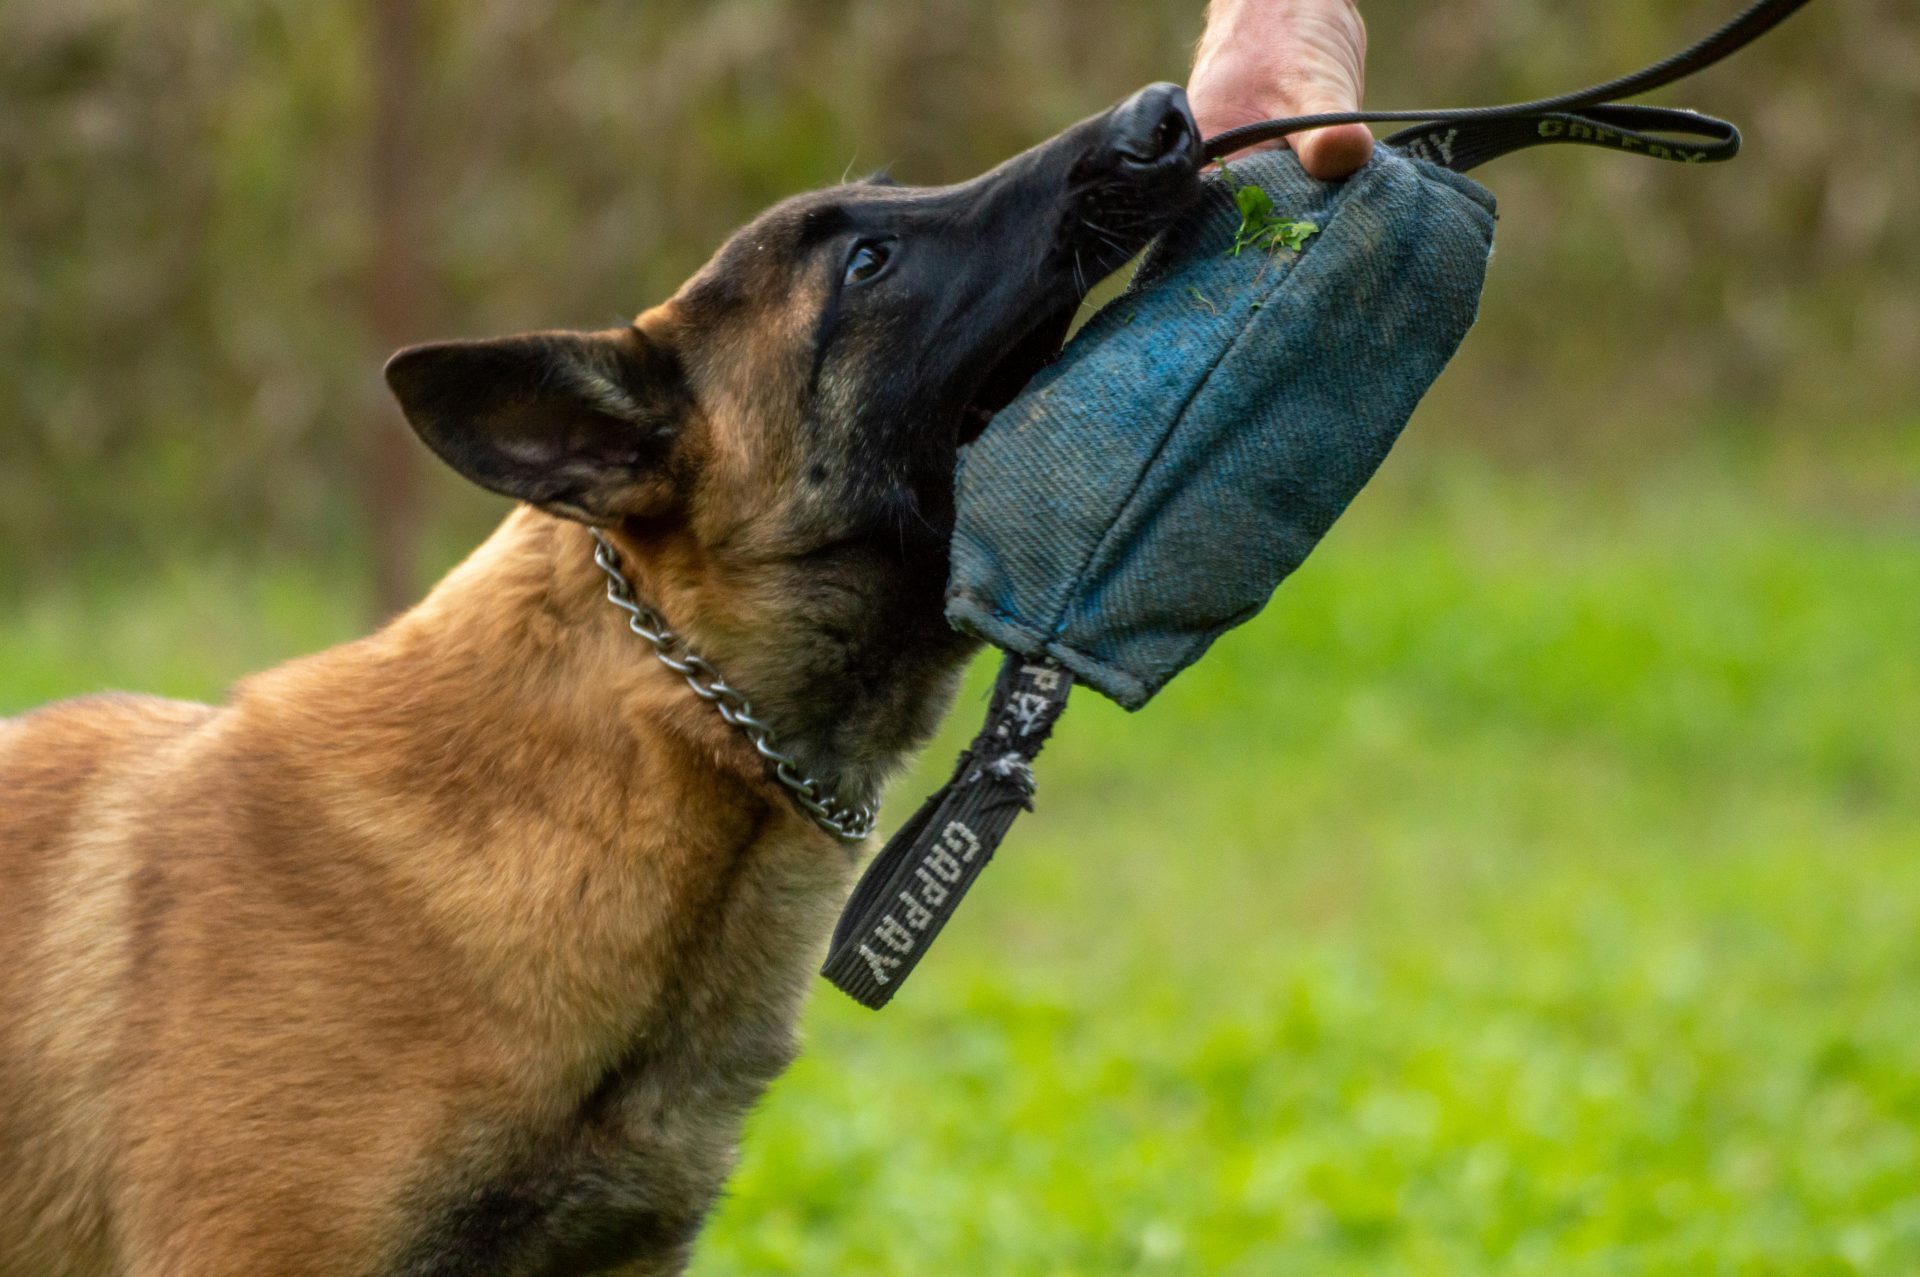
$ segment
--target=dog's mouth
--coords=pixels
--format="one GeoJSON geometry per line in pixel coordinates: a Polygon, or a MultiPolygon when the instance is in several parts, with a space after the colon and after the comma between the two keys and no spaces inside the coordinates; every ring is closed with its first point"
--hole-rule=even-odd
{"type": "Polygon", "coordinates": [[[1054,360],[1060,352],[1080,298],[1075,298],[1044,315],[991,366],[961,410],[958,439],[963,446],[976,441],[998,413],[1014,400],[1037,373],[1054,360]]]}
{"type": "MultiPolygon", "coordinates": [[[[1002,409],[1012,403],[1036,375],[1058,357],[1090,285],[1075,281],[1054,305],[1046,309],[989,366],[970,395],[964,400],[959,417],[958,442],[963,446],[975,442],[1002,409]]],[[[1083,255],[1081,269],[1094,284],[1122,266],[1147,245],[1186,205],[1184,200],[1155,218],[1139,220],[1135,244],[1108,239],[1083,255]]]]}
{"type": "Polygon", "coordinates": [[[1183,212],[1199,191],[1200,138],[1183,93],[1174,85],[1157,85],[1143,91],[1113,111],[1106,138],[1077,162],[1068,178],[1071,194],[1055,251],[1060,279],[1019,336],[991,364],[961,409],[959,444],[971,444],[1032,379],[1059,354],[1075,314],[1093,285],[1127,263],[1183,212]]]}

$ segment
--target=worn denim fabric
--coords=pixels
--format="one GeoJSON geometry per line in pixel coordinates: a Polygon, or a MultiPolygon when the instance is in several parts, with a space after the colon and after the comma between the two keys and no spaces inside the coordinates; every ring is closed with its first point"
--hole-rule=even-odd
{"type": "Polygon", "coordinates": [[[1373,473],[1475,319],[1493,236],[1494,198],[1467,177],[1381,149],[1362,171],[1344,183],[1318,183],[1305,175],[1290,151],[1265,153],[1232,163],[1232,173],[1269,191],[1277,217],[1313,221],[1321,228],[1297,255],[1251,248],[1230,256],[1240,218],[1227,182],[1210,178],[1199,204],[1161,238],[1127,293],[1102,310],[962,456],[948,604],[952,624],[1015,653],[1053,659],[1125,707],[1138,708],[1228,629],[1249,619],[1302,561],[1373,473]]]}

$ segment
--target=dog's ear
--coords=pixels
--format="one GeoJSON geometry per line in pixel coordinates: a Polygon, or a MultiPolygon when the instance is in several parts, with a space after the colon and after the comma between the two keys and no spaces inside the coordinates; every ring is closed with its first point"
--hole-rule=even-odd
{"type": "Polygon", "coordinates": [[[599,332],[548,332],[489,340],[434,343],[406,348],[389,359],[384,375],[412,428],[435,453],[466,477],[485,488],[588,523],[608,523],[624,516],[655,516],[669,512],[680,496],[672,462],[687,414],[688,396],[674,352],[632,327],[599,332]]]}

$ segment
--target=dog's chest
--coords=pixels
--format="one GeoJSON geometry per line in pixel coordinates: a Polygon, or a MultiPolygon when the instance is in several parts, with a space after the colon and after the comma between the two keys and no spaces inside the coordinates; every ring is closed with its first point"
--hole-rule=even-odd
{"type": "Polygon", "coordinates": [[[692,1241],[732,1167],[745,1114],[797,1053],[796,1023],[834,907],[845,890],[841,868],[822,875],[755,872],[739,884],[728,907],[708,913],[688,944],[683,973],[664,1013],[648,1024],[624,1054],[560,1120],[524,1118],[499,1125],[463,1165],[435,1178],[439,1186],[419,1202],[414,1240],[397,1271],[421,1277],[460,1274],[538,1277],[598,1273],[623,1264],[622,1272],[672,1274],[682,1270],[692,1241]]]}
{"type": "Polygon", "coordinates": [[[410,1274],[540,1277],[596,1273],[624,1264],[644,1273],[676,1273],[733,1163],[741,1118],[779,1066],[749,1071],[737,1065],[701,1079],[682,1069],[650,1070],[642,1078],[612,1082],[585,1105],[567,1130],[522,1135],[515,1152],[428,1213],[425,1232],[400,1271],[410,1274]]]}

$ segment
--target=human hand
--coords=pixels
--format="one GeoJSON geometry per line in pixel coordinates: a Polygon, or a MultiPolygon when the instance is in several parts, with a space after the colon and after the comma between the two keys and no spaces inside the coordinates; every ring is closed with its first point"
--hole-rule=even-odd
{"type": "MultiPolygon", "coordinates": [[[[1212,0],[1188,87],[1188,97],[1203,138],[1269,118],[1358,110],[1363,96],[1366,28],[1353,0],[1212,0]]],[[[1364,124],[1349,124],[1298,134],[1287,140],[1310,175],[1321,180],[1341,179],[1358,169],[1370,157],[1375,140],[1364,124]]]]}

